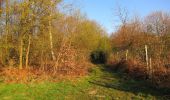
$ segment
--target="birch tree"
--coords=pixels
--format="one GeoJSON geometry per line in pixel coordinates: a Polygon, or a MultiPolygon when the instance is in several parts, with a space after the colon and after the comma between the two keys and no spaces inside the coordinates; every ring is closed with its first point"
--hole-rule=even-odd
{"type": "Polygon", "coordinates": [[[50,46],[51,50],[52,60],[55,61],[56,59],[54,52],[54,51],[53,48],[54,50],[53,46],[53,42],[52,29],[52,11],[53,7],[52,9],[53,5],[53,0],[50,0],[50,10],[49,23],[49,32],[50,42],[50,46]]]}

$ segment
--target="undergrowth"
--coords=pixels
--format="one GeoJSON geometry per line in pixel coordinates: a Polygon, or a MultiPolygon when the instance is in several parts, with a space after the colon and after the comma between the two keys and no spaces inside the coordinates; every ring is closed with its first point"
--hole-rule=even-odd
{"type": "Polygon", "coordinates": [[[137,81],[133,79],[128,77],[124,74],[120,73],[116,73],[112,71],[103,65],[99,65],[99,66],[93,68],[89,70],[89,75],[77,79],[71,80],[63,80],[56,82],[43,81],[39,83],[20,84],[16,83],[5,83],[1,82],[0,85],[0,98],[3,100],[81,100],[93,100],[144,100],[166,100],[168,99],[168,95],[161,91],[153,88],[148,85],[147,85],[145,81],[137,81]]]}

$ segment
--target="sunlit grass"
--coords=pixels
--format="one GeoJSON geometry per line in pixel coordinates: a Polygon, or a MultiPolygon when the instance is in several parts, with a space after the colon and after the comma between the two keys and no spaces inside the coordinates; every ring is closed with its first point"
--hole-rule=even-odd
{"type": "Polygon", "coordinates": [[[66,80],[58,83],[46,82],[30,84],[9,84],[1,83],[0,86],[0,98],[3,100],[66,100],[87,100],[91,99],[97,100],[95,99],[104,100],[148,100],[161,99],[161,93],[152,89],[147,86],[143,85],[144,83],[136,81],[132,79],[127,80],[123,77],[126,77],[121,75],[120,74],[109,71],[103,67],[99,66],[92,69],[91,68],[91,73],[89,76],[81,78],[76,81],[70,81],[66,80]]]}

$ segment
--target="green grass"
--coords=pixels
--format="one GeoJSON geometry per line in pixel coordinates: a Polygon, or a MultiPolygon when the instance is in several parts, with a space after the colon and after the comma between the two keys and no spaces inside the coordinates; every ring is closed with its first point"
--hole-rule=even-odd
{"type": "Polygon", "coordinates": [[[125,75],[124,77],[122,74],[115,73],[110,71],[106,68],[101,66],[99,66],[92,69],[91,68],[91,73],[89,76],[79,79],[75,82],[76,81],[68,81],[68,80],[56,83],[49,82],[45,82],[36,84],[10,84],[0,83],[0,100],[158,100],[163,99],[163,93],[160,91],[152,88],[144,82],[140,81],[135,81],[132,79],[127,79],[125,75]]]}

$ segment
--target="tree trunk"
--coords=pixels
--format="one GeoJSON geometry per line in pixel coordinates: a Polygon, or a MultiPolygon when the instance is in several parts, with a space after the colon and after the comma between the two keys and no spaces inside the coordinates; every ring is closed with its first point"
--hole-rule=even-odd
{"type": "Polygon", "coordinates": [[[51,21],[49,21],[49,26],[50,24],[49,28],[50,26],[49,30],[50,42],[50,48],[51,50],[52,60],[54,60],[55,62],[56,58],[54,54],[53,47],[53,41],[51,29],[51,21]]]}
{"type": "Polygon", "coordinates": [[[9,28],[9,0],[4,1],[6,2],[6,19],[5,17],[6,21],[5,19],[6,27],[5,25],[6,36],[5,34],[6,38],[5,36],[6,47],[5,45],[6,55],[8,51],[8,42],[9,28]]]}
{"type": "Polygon", "coordinates": [[[30,49],[31,39],[31,35],[29,35],[29,40],[27,41],[29,41],[26,54],[26,69],[30,68],[29,67],[28,65],[29,59],[29,55],[30,49]]]}
{"type": "Polygon", "coordinates": [[[20,43],[20,58],[19,69],[22,69],[23,68],[22,64],[23,64],[22,60],[23,54],[23,40],[21,36],[20,43]]]}
{"type": "MultiPolygon", "coordinates": [[[[52,6],[51,6],[50,13],[49,26],[49,32],[50,42],[50,46],[52,58],[53,62],[54,60],[55,62],[56,58],[54,54],[53,47],[53,43],[52,30],[52,17],[51,19],[52,15],[52,6]]],[[[52,0],[51,1],[51,5],[52,5],[52,0]]]]}
{"type": "Polygon", "coordinates": [[[40,66],[43,70],[44,72],[43,61],[43,50],[41,51],[40,62],[40,66]]]}

